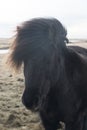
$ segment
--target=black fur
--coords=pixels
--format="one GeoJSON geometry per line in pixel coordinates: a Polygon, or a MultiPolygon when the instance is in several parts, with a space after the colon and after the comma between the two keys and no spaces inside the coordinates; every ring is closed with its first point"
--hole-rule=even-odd
{"type": "Polygon", "coordinates": [[[65,28],[62,25],[57,19],[47,19],[42,18],[38,19],[34,19],[30,21],[25,22],[23,25],[17,28],[17,33],[12,50],[11,54],[9,58],[9,62],[12,66],[17,68],[18,70],[23,62],[24,64],[25,88],[24,93],[22,99],[25,106],[29,109],[33,111],[38,111],[42,120],[45,130],[57,130],[60,121],[64,122],[66,126],[66,130],[86,130],[87,128],[86,124],[87,120],[86,118],[87,100],[87,57],[86,59],[87,54],[87,50],[83,48],[76,46],[66,46],[66,42],[68,42],[68,39],[66,37],[67,33],[65,28]]]}

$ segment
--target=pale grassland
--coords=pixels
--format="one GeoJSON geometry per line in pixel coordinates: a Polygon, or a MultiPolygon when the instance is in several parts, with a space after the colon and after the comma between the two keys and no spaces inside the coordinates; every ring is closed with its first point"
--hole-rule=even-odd
{"type": "Polygon", "coordinates": [[[0,49],[5,49],[9,48],[10,45],[12,41],[12,38],[0,38],[0,49]]]}

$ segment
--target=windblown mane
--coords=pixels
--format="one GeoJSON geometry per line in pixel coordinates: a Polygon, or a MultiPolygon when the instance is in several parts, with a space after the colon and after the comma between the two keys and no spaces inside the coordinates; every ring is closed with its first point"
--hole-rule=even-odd
{"type": "Polygon", "coordinates": [[[33,19],[29,21],[25,22],[20,26],[17,27],[17,33],[15,37],[14,41],[11,48],[11,53],[8,59],[8,63],[9,63],[11,67],[17,70],[20,69],[21,66],[23,62],[27,59],[31,60],[31,59],[35,58],[34,59],[41,59],[44,55],[47,56],[51,55],[49,56],[51,57],[53,49],[57,50],[56,48],[60,46],[63,47],[65,47],[65,43],[69,40],[66,38],[67,32],[66,30],[59,21],[53,18],[54,19],[49,19],[41,18],[39,19],[33,19]]]}
{"type": "Polygon", "coordinates": [[[16,69],[16,70],[20,69],[20,68],[23,62],[24,64],[25,89],[22,97],[22,101],[25,106],[29,109],[34,111],[38,111],[42,120],[45,130],[57,130],[57,129],[61,120],[62,121],[66,124],[66,130],[86,130],[87,128],[87,57],[86,59],[87,54],[87,50],[83,48],[79,47],[70,46],[66,46],[66,42],[68,42],[68,39],[66,38],[67,32],[66,30],[58,20],[53,18],[51,19],[40,18],[38,19],[33,19],[22,24],[21,26],[17,27],[17,33],[15,37],[15,39],[11,48],[11,53],[8,59],[8,63],[12,66],[11,67],[16,69]]]}

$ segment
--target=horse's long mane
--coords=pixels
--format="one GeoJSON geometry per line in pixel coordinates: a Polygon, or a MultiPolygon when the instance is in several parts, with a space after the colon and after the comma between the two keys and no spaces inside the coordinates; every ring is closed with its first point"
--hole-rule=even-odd
{"type": "Polygon", "coordinates": [[[87,118],[84,117],[87,116],[87,86],[87,57],[86,59],[87,54],[87,50],[83,48],[76,46],[66,46],[66,42],[68,42],[68,39],[66,38],[67,32],[66,30],[58,20],[53,18],[51,19],[39,18],[37,19],[33,19],[29,21],[23,23],[21,26],[17,27],[17,33],[14,41],[11,48],[11,53],[8,58],[8,62],[11,66],[13,68],[17,70],[21,67],[22,63],[24,63],[25,88],[22,98],[23,103],[26,107],[27,108],[31,110],[37,110],[40,114],[44,126],[46,130],[57,130],[59,122],[62,121],[66,124],[66,129],[74,130],[77,129],[77,130],[87,129],[87,118]],[[84,126],[85,125],[86,125],[85,129],[83,128],[84,126]]]}
{"type": "Polygon", "coordinates": [[[67,33],[66,29],[65,29],[59,21],[53,18],[51,19],[39,18],[37,19],[33,19],[29,21],[23,23],[21,26],[17,27],[17,32],[13,43],[11,49],[11,54],[9,55],[8,62],[13,69],[14,67],[17,71],[19,69],[24,61],[28,59],[28,60],[35,59],[40,59],[45,56],[49,58],[48,59],[52,56],[53,52],[58,53],[58,50],[61,54],[61,48],[66,48],[66,42],[68,41],[66,37],[67,33]]]}

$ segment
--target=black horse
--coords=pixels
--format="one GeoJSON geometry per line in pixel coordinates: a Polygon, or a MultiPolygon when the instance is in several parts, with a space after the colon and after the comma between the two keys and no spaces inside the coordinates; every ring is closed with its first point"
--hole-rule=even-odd
{"type": "Polygon", "coordinates": [[[17,70],[20,68],[22,63],[24,64],[25,87],[25,88],[22,99],[23,103],[26,107],[27,108],[33,111],[38,112],[41,118],[45,130],[57,130],[57,129],[60,125],[60,121],[64,122],[65,124],[65,129],[68,130],[87,130],[86,121],[87,123],[86,113],[87,115],[87,57],[86,59],[87,54],[87,50],[83,48],[76,46],[66,46],[68,39],[66,38],[67,32],[66,30],[58,20],[53,18],[54,19],[37,18],[39,19],[33,19],[24,23],[19,27],[17,29],[17,34],[11,49],[11,53],[8,59],[9,64],[11,64],[11,66],[17,70]]]}

